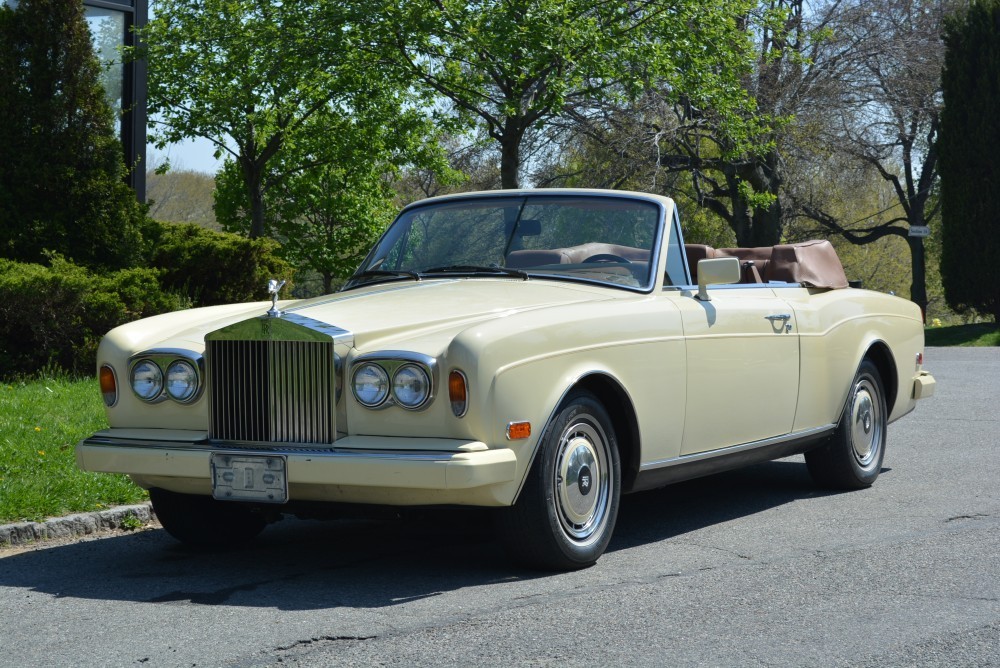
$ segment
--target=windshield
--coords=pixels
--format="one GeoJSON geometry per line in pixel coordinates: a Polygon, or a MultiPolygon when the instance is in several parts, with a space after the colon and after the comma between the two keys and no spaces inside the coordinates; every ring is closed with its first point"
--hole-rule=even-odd
{"type": "Polygon", "coordinates": [[[407,210],[395,221],[349,283],[348,288],[374,281],[433,278],[456,275],[473,276],[550,277],[603,283],[635,289],[649,289],[662,215],[658,204],[636,199],[606,196],[580,196],[531,195],[514,197],[486,197],[443,201],[407,210]]]}

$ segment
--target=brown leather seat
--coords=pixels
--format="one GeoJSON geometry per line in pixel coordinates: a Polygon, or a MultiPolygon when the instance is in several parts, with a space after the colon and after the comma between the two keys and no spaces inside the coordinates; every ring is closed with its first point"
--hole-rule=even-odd
{"type": "Polygon", "coordinates": [[[712,246],[701,244],[685,244],[685,252],[693,284],[697,284],[697,264],[699,260],[706,259],[711,259],[716,257],[716,251],[712,246]]]}
{"type": "Polygon", "coordinates": [[[556,264],[581,264],[590,258],[601,255],[611,255],[621,257],[634,263],[643,263],[649,261],[650,251],[643,249],[613,244],[595,243],[588,243],[577,246],[547,250],[520,250],[511,252],[506,259],[506,267],[511,268],[522,268],[556,264]]]}
{"type": "Polygon", "coordinates": [[[525,268],[536,267],[555,264],[566,264],[571,262],[569,255],[562,249],[554,249],[552,250],[520,250],[509,253],[506,258],[505,266],[509,268],[525,268]]]}
{"type": "Polygon", "coordinates": [[[772,247],[755,247],[751,248],[726,248],[716,250],[717,257],[737,257],[740,261],[742,270],[741,277],[741,283],[762,283],[770,280],[768,273],[772,252],[772,247]]]}

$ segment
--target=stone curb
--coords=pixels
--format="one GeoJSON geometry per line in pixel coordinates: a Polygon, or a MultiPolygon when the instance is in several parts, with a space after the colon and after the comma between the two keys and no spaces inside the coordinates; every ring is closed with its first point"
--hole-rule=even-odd
{"type": "Polygon", "coordinates": [[[117,507],[102,511],[76,514],[68,516],[49,519],[43,522],[24,522],[4,525],[0,525],[0,546],[14,546],[39,541],[88,535],[101,531],[122,528],[126,517],[133,517],[145,524],[155,518],[150,503],[117,507]]]}

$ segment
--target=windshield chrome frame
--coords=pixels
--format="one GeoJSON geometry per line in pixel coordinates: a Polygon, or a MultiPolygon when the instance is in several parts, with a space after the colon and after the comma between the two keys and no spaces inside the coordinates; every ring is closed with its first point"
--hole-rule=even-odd
{"type": "MultiPolygon", "coordinates": [[[[641,193],[563,189],[523,189],[479,192],[450,195],[418,201],[404,207],[382,234],[356,270],[355,275],[371,263],[373,256],[392,229],[403,216],[412,214],[420,209],[465,200],[482,200],[519,199],[524,200],[522,207],[537,199],[621,199],[641,202],[654,205],[658,212],[655,232],[650,253],[650,268],[646,285],[631,286],[577,276],[567,273],[534,272],[529,269],[521,269],[533,280],[552,280],[586,284],[647,294],[653,292],[657,284],[662,250],[667,227],[671,223],[667,220],[668,208],[660,198],[653,196],[645,196],[641,193]]],[[[353,275],[339,291],[348,291],[369,285],[381,284],[386,281],[352,284],[353,275]]],[[[455,279],[455,274],[430,274],[422,277],[426,279],[455,279]]],[[[497,275],[498,280],[512,280],[511,276],[497,275]]]]}

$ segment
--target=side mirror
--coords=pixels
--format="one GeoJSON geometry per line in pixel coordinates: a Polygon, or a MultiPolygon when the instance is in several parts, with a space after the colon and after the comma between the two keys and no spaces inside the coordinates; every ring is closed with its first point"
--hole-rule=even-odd
{"type": "Polygon", "coordinates": [[[710,284],[727,284],[738,283],[741,279],[740,262],[738,258],[716,258],[699,260],[697,267],[698,285],[698,293],[697,298],[704,301],[712,300],[706,288],[710,284]]]}

